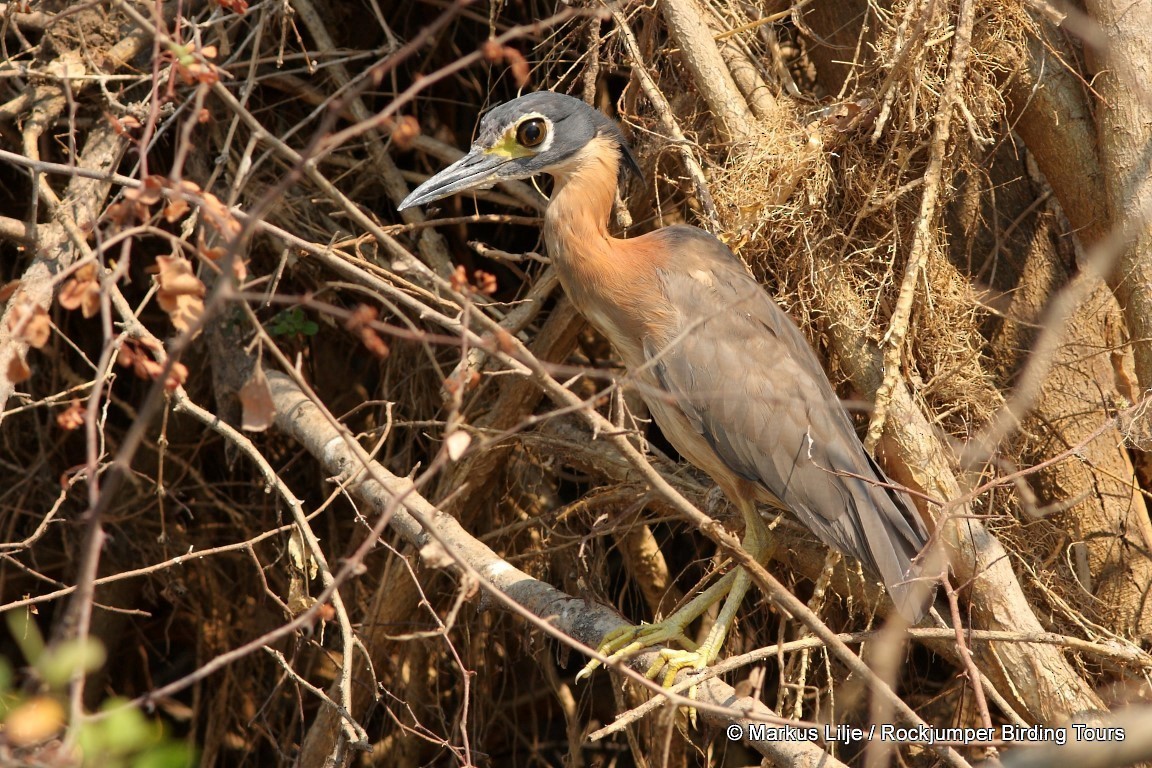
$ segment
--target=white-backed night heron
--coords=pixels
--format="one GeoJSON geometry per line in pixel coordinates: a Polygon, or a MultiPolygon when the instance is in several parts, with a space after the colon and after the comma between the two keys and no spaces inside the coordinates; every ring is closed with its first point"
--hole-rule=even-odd
{"type": "MultiPolygon", "coordinates": [[[[859,441],[848,416],[804,337],[728,248],[712,235],[691,226],[669,226],[632,239],[614,239],[606,229],[621,172],[638,168],[617,124],[577,99],[550,92],[535,92],[494,108],[483,119],[475,143],[468,154],[415,189],[399,207],[421,205],[458,192],[547,172],[556,182],[545,216],[544,238],[564,288],[576,307],[619,353],[663,434],[682,455],[709,474],[741,511],[747,528],[741,545],[756,558],[768,553],[768,531],[755,502],[786,508],[825,543],[853,557],[882,578],[899,612],[912,623],[920,620],[935,597],[934,573],[921,577],[913,562],[928,540],[925,528],[908,494],[895,489],[859,441]]],[[[608,638],[602,651],[618,655],[685,637],[685,628],[715,602],[727,598],[706,641],[693,651],[669,655],[669,674],[686,667],[702,668],[715,660],[751,579],[738,567],[664,621],[608,638]]]]}

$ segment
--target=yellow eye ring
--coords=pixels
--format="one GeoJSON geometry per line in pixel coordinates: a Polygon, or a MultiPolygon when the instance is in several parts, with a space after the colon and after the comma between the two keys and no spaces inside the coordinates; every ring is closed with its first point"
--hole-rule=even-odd
{"type": "Polygon", "coordinates": [[[534,148],[540,145],[544,140],[547,134],[547,126],[545,121],[541,118],[531,118],[520,123],[516,130],[516,139],[519,144],[526,148],[534,148]]]}

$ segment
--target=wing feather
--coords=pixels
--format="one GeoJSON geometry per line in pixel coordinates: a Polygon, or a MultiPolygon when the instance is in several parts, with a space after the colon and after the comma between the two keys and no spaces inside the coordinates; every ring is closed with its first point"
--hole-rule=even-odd
{"type": "Polygon", "coordinates": [[[670,267],[660,273],[670,306],[678,310],[665,337],[645,339],[644,354],[662,388],[674,398],[688,421],[732,472],[762,487],[782,502],[825,543],[855,557],[883,578],[902,613],[918,620],[935,594],[905,583],[912,560],[928,540],[924,528],[908,495],[880,485],[889,481],[861,445],[850,420],[804,336],[723,244],[698,229],[672,226],[667,231],[670,267]]]}

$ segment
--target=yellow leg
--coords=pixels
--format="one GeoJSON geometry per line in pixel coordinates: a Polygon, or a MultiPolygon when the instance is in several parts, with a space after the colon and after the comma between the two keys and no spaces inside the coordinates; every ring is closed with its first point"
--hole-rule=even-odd
{"type": "MultiPolygon", "coordinates": [[[[661,652],[661,662],[653,665],[646,675],[651,679],[656,679],[660,672],[664,672],[663,685],[670,687],[678,673],[684,669],[702,670],[714,662],[717,658],[751,583],[750,575],[742,566],[733,570],[734,579],[721,610],[706,639],[698,648],[690,651],[665,650],[661,652]]],[[[740,546],[752,557],[760,561],[769,549],[768,530],[759,514],[751,504],[744,504],[746,531],[740,546]]]]}
{"type": "MultiPolygon", "coordinates": [[[[662,621],[635,627],[623,627],[607,634],[597,651],[608,658],[610,662],[618,661],[646,648],[675,641],[694,648],[696,644],[685,635],[687,627],[714,604],[730,593],[737,576],[742,569],[734,569],[683,607],[662,621]]],[[[601,664],[594,658],[577,675],[577,680],[587,677],[601,664]]]]}
{"type": "MultiPolygon", "coordinates": [[[[664,621],[648,625],[626,628],[609,634],[597,650],[614,663],[645,648],[677,641],[691,650],[663,650],[659,660],[647,672],[648,679],[655,679],[664,671],[663,685],[671,686],[678,672],[685,668],[702,669],[715,662],[751,582],[749,574],[743,568],[737,567],[664,621]],[[686,636],[685,629],[712,605],[722,599],[726,600],[704,643],[697,647],[686,636]]],[[[753,504],[745,502],[740,505],[747,525],[741,548],[759,560],[768,550],[768,530],[753,504]]],[[[600,663],[594,659],[577,675],[577,679],[588,676],[600,663]]]]}

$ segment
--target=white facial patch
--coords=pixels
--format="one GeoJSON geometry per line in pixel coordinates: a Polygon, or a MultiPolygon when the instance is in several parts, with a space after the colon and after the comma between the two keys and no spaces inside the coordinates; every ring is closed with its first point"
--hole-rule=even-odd
{"type": "Polygon", "coordinates": [[[485,150],[485,154],[495,155],[512,159],[529,157],[549,151],[553,143],[555,133],[552,121],[543,114],[533,112],[523,116],[506,129],[496,144],[485,150]],[[537,119],[544,121],[545,135],[541,144],[535,147],[525,147],[517,140],[517,133],[521,125],[527,121],[537,119]]]}

